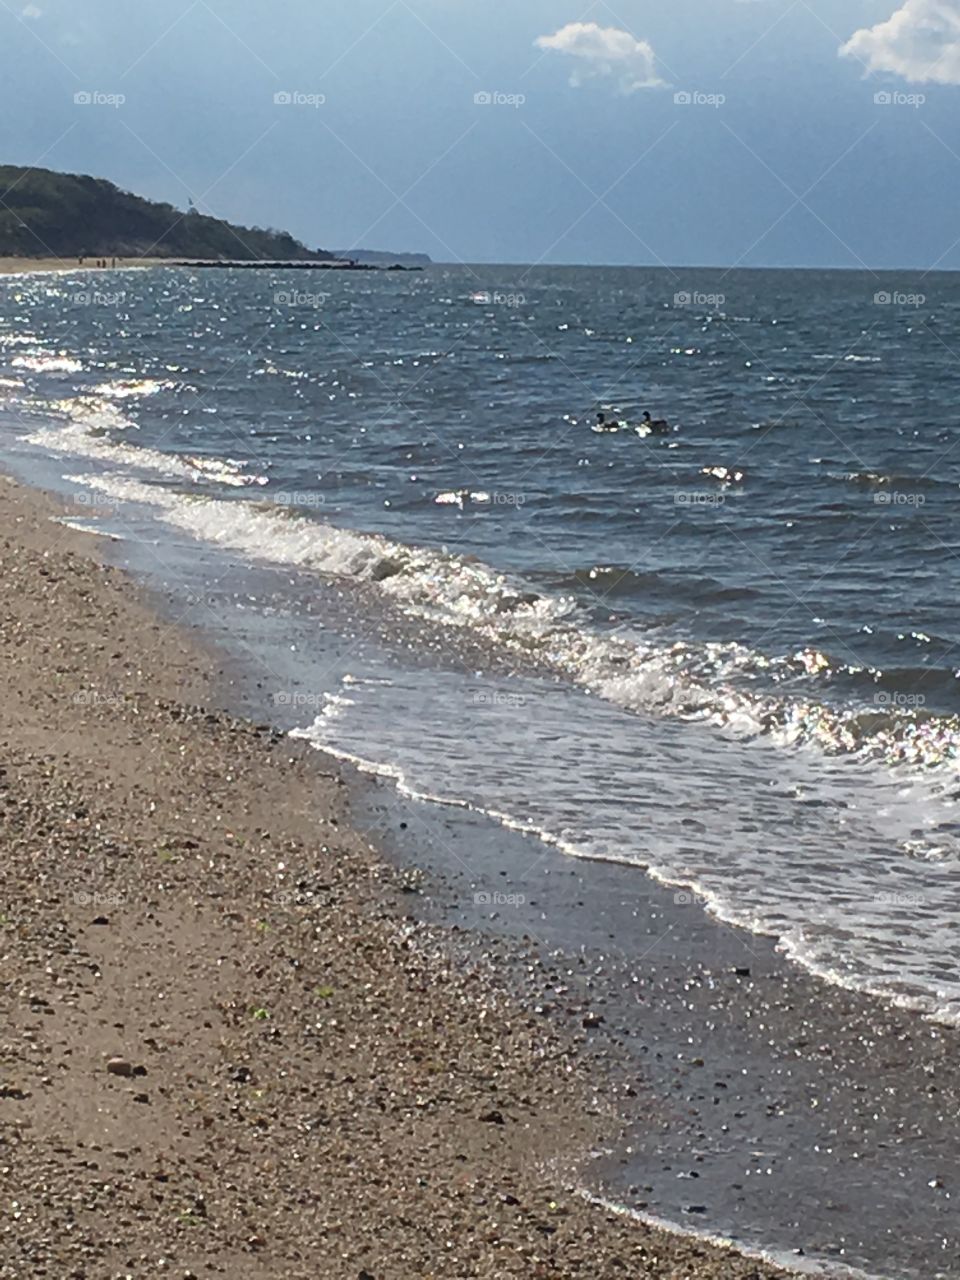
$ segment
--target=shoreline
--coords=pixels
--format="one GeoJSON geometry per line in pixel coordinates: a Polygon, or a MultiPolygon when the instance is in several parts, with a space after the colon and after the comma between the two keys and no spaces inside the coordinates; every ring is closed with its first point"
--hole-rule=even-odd
{"type": "Polygon", "coordinates": [[[180,265],[179,261],[162,258],[148,258],[140,259],[132,258],[118,259],[115,266],[97,267],[95,254],[92,258],[85,258],[82,265],[78,260],[58,258],[54,256],[43,258],[0,257],[0,275],[67,274],[78,272],[86,272],[91,273],[108,271],[142,269],[158,266],[180,265]]]}
{"type": "Polygon", "coordinates": [[[651,1224],[706,1239],[732,1240],[748,1254],[767,1257],[792,1270],[832,1276],[953,1278],[956,1268],[935,1258],[940,1248],[949,1252],[952,1189],[957,1181],[955,1032],[860,992],[824,984],[779,955],[774,939],[742,934],[627,865],[571,858],[518,831],[501,829],[490,839],[488,816],[411,796],[400,809],[392,795],[396,780],[364,770],[364,785],[353,811],[398,866],[427,868],[424,919],[458,929],[466,940],[479,934],[488,953],[504,947],[503,967],[518,969],[521,993],[560,1023],[602,1010],[590,1051],[612,1059],[614,1077],[633,1082],[622,1102],[631,1120],[621,1137],[584,1172],[595,1197],[651,1224]],[[475,891],[499,884],[506,907],[476,906],[475,891]]]}
{"type": "Polygon", "coordinates": [[[347,262],[280,260],[213,260],[178,257],[104,259],[105,265],[99,265],[97,255],[84,256],[83,261],[52,256],[44,258],[0,257],[0,276],[129,270],[157,267],[181,267],[198,270],[283,270],[341,272],[381,272],[386,273],[423,271],[422,266],[379,266],[374,264],[347,262]]]}
{"type": "Polygon", "coordinates": [[[1,1275],[152,1273],[161,1257],[195,1277],[436,1276],[674,1276],[769,1280],[786,1272],[690,1237],[674,1237],[582,1200],[574,1170],[596,1143],[614,1140],[621,1124],[614,1083],[595,1072],[584,1034],[565,1035],[491,987],[476,968],[443,964],[448,930],[416,921],[408,909],[418,878],[390,865],[349,822],[343,778],[330,759],[276,731],[217,712],[218,660],[146,607],[127,575],[100,562],[95,538],[52,522],[61,512],[50,499],[11,480],[0,484],[0,550],[10,585],[1,616],[3,703],[3,943],[8,1014],[2,1046],[3,1183],[20,1216],[4,1221],[1,1275]]]}

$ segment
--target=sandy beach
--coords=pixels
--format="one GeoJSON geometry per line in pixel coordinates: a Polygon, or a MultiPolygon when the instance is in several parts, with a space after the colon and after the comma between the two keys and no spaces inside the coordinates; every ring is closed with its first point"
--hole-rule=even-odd
{"type": "Polygon", "coordinates": [[[323,757],[273,731],[213,711],[218,660],[154,616],[124,574],[97,561],[96,540],[54,522],[51,501],[7,480],[0,485],[0,551],[7,585],[2,614],[2,921],[4,1028],[0,1049],[1,1178],[6,1202],[0,1275],[11,1278],[140,1276],[333,1277],[402,1280],[418,1277],[724,1277],[761,1280],[783,1273],[725,1250],[661,1233],[577,1197],[577,1166],[592,1145],[613,1139],[618,1130],[615,1082],[599,1074],[577,1036],[566,1037],[488,988],[478,972],[445,962],[442,930],[414,923],[406,908],[417,877],[392,869],[345,819],[343,780],[323,757]]]}
{"type": "Polygon", "coordinates": [[[5,256],[0,258],[0,275],[52,273],[68,273],[78,271],[116,270],[148,267],[160,265],[176,265],[172,260],[160,258],[118,258],[114,264],[112,259],[107,259],[108,268],[98,267],[96,258],[85,258],[81,264],[79,259],[66,259],[54,257],[35,258],[5,256]]]}
{"type": "Polygon", "coordinates": [[[567,11],[532,5],[315,4],[132,6],[117,14],[27,1],[6,11],[7,149],[0,159],[0,1236],[3,1280],[960,1280],[960,596],[954,563],[960,479],[956,401],[960,248],[950,217],[950,133],[960,90],[959,0],[893,0],[861,6],[712,4],[567,11]]]}

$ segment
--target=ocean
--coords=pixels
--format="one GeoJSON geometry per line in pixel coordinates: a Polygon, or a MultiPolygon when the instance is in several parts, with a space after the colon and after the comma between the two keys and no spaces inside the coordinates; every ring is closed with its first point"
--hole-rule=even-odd
{"type": "Polygon", "coordinates": [[[725,921],[773,938],[791,961],[830,983],[857,988],[944,1022],[960,1022],[960,837],[957,765],[960,740],[960,601],[957,594],[960,282],[951,274],[459,266],[412,272],[129,271],[0,278],[0,430],[5,453],[68,492],[73,522],[127,539],[169,584],[185,547],[228,569],[239,628],[258,610],[280,610],[323,650],[265,663],[265,687],[300,735],[436,803],[466,806],[518,830],[537,833],[572,858],[630,864],[725,921]],[[263,601],[252,585],[265,565],[288,571],[282,600],[263,601]],[[652,432],[641,424],[644,410],[668,425],[652,432]]]}

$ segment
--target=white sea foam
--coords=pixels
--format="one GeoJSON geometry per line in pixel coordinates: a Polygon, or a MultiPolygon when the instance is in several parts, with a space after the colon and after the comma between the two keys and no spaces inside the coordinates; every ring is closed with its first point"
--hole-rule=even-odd
{"type": "MultiPolygon", "coordinates": [[[[63,417],[70,424],[65,430],[70,431],[71,427],[80,428],[94,438],[104,437],[108,431],[125,431],[136,424],[123,416],[122,410],[112,401],[95,394],[83,394],[49,402],[49,409],[54,413],[63,417]]],[[[56,437],[60,432],[56,429],[46,431],[43,442],[53,448],[58,448],[56,437]]],[[[38,439],[38,432],[29,441],[36,443],[38,439]]]]}
{"type": "Polygon", "coordinates": [[[724,1236],[678,1224],[651,1214],[632,1209],[617,1202],[582,1189],[576,1193],[583,1199],[612,1213],[637,1220],[673,1235],[697,1239],[751,1258],[782,1267],[789,1273],[812,1276],[817,1280],[887,1280],[887,1278],[831,1261],[818,1260],[793,1253],[779,1253],[748,1246],[724,1236]]]}
{"type": "Polygon", "coordinates": [[[366,771],[383,775],[412,798],[478,811],[509,828],[535,836],[570,856],[636,865],[664,885],[679,890],[678,901],[700,904],[719,920],[778,939],[778,947],[796,963],[834,984],[872,993],[946,1023],[960,1022],[960,962],[950,941],[960,928],[956,807],[922,781],[896,778],[849,759],[818,760],[809,753],[785,754],[774,762],[761,742],[730,742],[707,726],[631,716],[560,684],[516,678],[498,682],[433,671],[426,685],[419,673],[394,670],[390,680],[352,679],[341,692],[326,695],[322,712],[296,735],[366,771]],[[910,855],[916,844],[943,844],[949,855],[936,861],[910,855]],[[429,734],[411,728],[414,707],[417,725],[430,725],[429,734]]]}
{"type": "MultiPolygon", "coordinates": [[[[546,662],[601,700],[578,702],[548,724],[541,703],[532,735],[528,719],[510,752],[503,721],[496,722],[495,751],[478,759],[462,750],[463,740],[486,741],[484,726],[467,727],[462,701],[423,714],[435,730],[427,742],[409,731],[408,711],[418,695],[407,689],[403,704],[385,711],[389,688],[377,689],[375,707],[367,710],[362,685],[352,685],[311,732],[318,744],[391,775],[397,784],[424,798],[470,806],[578,856],[636,862],[657,879],[699,893],[718,918],[778,937],[782,948],[799,963],[835,983],[860,987],[952,1020],[960,1007],[960,973],[935,961],[950,954],[960,919],[952,878],[960,857],[945,791],[956,775],[890,773],[878,742],[858,739],[840,715],[813,701],[792,703],[741,692],[731,677],[781,663],[818,668],[815,654],[768,659],[740,645],[658,646],[639,633],[594,631],[572,597],[546,595],[477,561],[293,516],[263,500],[226,500],[198,491],[187,493],[111,472],[69,477],[122,502],[145,504],[167,525],[245,557],[373,584],[413,616],[467,629],[546,662]],[[684,734],[681,746],[657,745],[656,787],[642,785],[652,725],[684,734]],[[708,820],[695,836],[680,824],[693,796],[700,796],[708,820]],[[614,737],[635,732],[640,736],[618,757],[614,737]],[[786,749],[799,745],[825,745],[835,756],[786,749]],[[589,717],[611,717],[588,743],[589,717]],[[395,724],[398,740],[390,747],[386,724],[395,724]],[[578,779],[570,809],[570,778],[578,779]],[[581,737],[569,738],[572,718],[581,737]],[[535,795],[525,784],[536,775],[535,795]]],[[[894,759],[942,760],[944,744],[931,736],[927,754],[919,730],[894,759]]],[[[148,475],[140,450],[130,447],[129,460],[148,475]]]]}
{"type": "MultiPolygon", "coordinates": [[[[108,475],[83,477],[81,481],[125,498],[162,507],[161,518],[195,536],[259,559],[372,582],[412,615],[446,625],[472,629],[499,644],[549,663],[590,692],[631,710],[707,720],[735,736],[767,736],[782,746],[814,745],[831,753],[861,753],[891,763],[944,767],[953,777],[960,743],[960,728],[954,723],[893,713],[868,731],[862,730],[856,714],[825,706],[815,698],[787,700],[736,686],[736,678],[765,670],[808,670],[822,665],[823,655],[805,653],[769,658],[739,644],[657,644],[638,631],[601,632],[589,625],[575,597],[540,593],[526,583],[474,559],[394,542],[380,535],[360,533],[316,521],[295,518],[264,503],[228,502],[211,497],[200,504],[186,496],[108,475]]],[[[210,478],[232,485],[263,484],[264,478],[229,470],[226,461],[183,459],[136,449],[106,443],[102,457],[151,467],[162,474],[191,479],[210,478]]],[[[77,452],[93,451],[79,432],[77,452]]]]}
{"type": "Polygon", "coordinates": [[[73,519],[68,517],[51,517],[53,522],[78,532],[109,538],[116,540],[121,539],[119,535],[110,530],[101,528],[92,520],[73,519]]]}
{"type": "Polygon", "coordinates": [[[75,397],[54,403],[51,407],[68,418],[65,425],[41,428],[25,436],[24,441],[51,452],[92,459],[110,466],[119,466],[171,480],[182,480],[194,483],[210,482],[234,487],[263,486],[268,482],[266,477],[246,470],[246,464],[237,460],[164,452],[114,439],[112,433],[125,431],[135,426],[114,403],[94,395],[75,397]]]}

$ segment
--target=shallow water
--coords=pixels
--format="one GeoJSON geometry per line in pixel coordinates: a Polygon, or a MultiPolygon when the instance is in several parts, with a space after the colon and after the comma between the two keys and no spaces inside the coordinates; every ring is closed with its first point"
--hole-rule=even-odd
{"type": "Polygon", "coordinates": [[[778,937],[789,956],[819,974],[952,1019],[960,1009],[957,792],[959,611],[954,566],[959,469],[955,458],[953,331],[960,323],[960,287],[950,275],[880,280],[866,273],[437,268],[421,274],[192,273],[182,269],[0,281],[0,382],[7,448],[69,476],[76,517],[150,540],[191,539],[223,549],[239,564],[295,565],[303,615],[322,582],[369,588],[365,600],[442,629],[453,658],[480,640],[498,654],[496,677],[464,660],[442,678],[426,674],[399,641],[386,667],[358,661],[300,705],[302,729],[321,745],[401,778],[410,791],[468,805],[548,836],[570,854],[629,862],[702,899],[720,917],[778,937]],[[534,665],[558,678],[533,687],[503,673],[534,665]],[[675,429],[652,437],[636,427],[645,406],[675,429]],[[874,300],[896,292],[926,297],[921,307],[874,300]]]}

